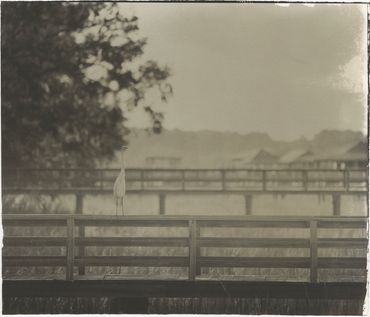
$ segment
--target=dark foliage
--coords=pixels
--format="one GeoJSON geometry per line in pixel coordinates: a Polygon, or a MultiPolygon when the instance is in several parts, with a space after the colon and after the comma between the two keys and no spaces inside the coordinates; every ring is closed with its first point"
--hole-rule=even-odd
{"type": "Polygon", "coordinates": [[[117,5],[113,3],[19,2],[7,2],[2,5],[2,138],[2,152],[3,166],[52,167],[93,167],[98,160],[111,158],[116,150],[126,141],[125,137],[129,131],[124,125],[126,120],[117,94],[125,90],[129,97],[126,103],[133,107],[140,107],[150,115],[153,121],[153,131],[160,132],[163,115],[157,113],[145,104],[145,95],[150,88],[159,89],[162,101],[166,101],[172,90],[166,79],[170,76],[168,67],[159,67],[155,61],[145,62],[134,71],[128,67],[132,61],[142,55],[146,39],[137,39],[138,21],[136,17],[128,18],[122,15],[117,5]],[[97,78],[87,75],[93,71],[103,74],[97,78]],[[112,102],[104,102],[110,94],[112,102]]]}

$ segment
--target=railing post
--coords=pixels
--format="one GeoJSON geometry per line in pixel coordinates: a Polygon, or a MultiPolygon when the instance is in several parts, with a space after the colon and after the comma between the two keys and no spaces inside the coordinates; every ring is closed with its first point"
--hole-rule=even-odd
{"type": "Polygon", "coordinates": [[[252,213],[252,195],[248,193],[244,195],[245,199],[245,214],[247,215],[251,215],[252,213]]]}
{"type": "Polygon", "coordinates": [[[262,190],[265,191],[266,191],[267,186],[266,185],[266,172],[264,169],[262,172],[262,190]]]}
{"type": "Polygon", "coordinates": [[[182,180],[181,178],[182,184],[182,190],[185,191],[185,170],[182,170],[181,176],[182,180]]]}
{"type": "Polygon", "coordinates": [[[335,216],[339,216],[341,212],[340,210],[341,208],[341,195],[338,193],[334,193],[333,195],[332,193],[332,197],[333,215],[335,216]]]}
{"type": "Polygon", "coordinates": [[[71,215],[67,217],[67,245],[66,256],[67,260],[66,273],[66,279],[69,281],[73,281],[74,260],[74,248],[75,244],[74,233],[74,216],[71,215]]]}
{"type": "Polygon", "coordinates": [[[302,173],[302,183],[304,191],[307,191],[308,189],[308,174],[307,170],[303,170],[302,173]]]}
{"type": "Polygon", "coordinates": [[[222,191],[225,191],[226,187],[225,180],[225,170],[221,170],[221,177],[222,187],[222,191]]]}
{"type": "Polygon", "coordinates": [[[159,213],[160,215],[164,215],[165,213],[165,206],[166,194],[164,193],[160,193],[159,196],[159,213]]]}
{"type": "Polygon", "coordinates": [[[315,220],[311,220],[310,223],[310,257],[311,261],[310,274],[310,282],[313,283],[317,283],[318,277],[318,259],[317,238],[317,221],[315,220]]]}
{"type": "MultiPolygon", "coordinates": [[[[76,207],[75,214],[83,214],[83,195],[81,194],[76,194],[76,207]]],[[[79,226],[78,227],[78,234],[79,238],[84,238],[85,236],[85,226],[81,225],[79,226]]],[[[85,255],[85,247],[83,246],[79,246],[78,249],[78,254],[82,259],[85,255]]],[[[85,273],[85,269],[84,265],[80,265],[78,268],[78,271],[79,275],[84,275],[85,273]]]]}
{"type": "Polygon", "coordinates": [[[83,212],[83,196],[85,196],[81,193],[76,193],[76,197],[75,212],[77,214],[82,214],[83,212]]]}
{"type": "Polygon", "coordinates": [[[144,190],[144,171],[142,170],[140,170],[140,186],[141,190],[144,190]]]}
{"type": "Polygon", "coordinates": [[[200,247],[198,241],[198,240],[200,237],[200,227],[198,223],[196,222],[195,228],[196,246],[196,276],[199,275],[201,275],[201,268],[199,258],[200,260],[200,247]]]}
{"type": "Polygon", "coordinates": [[[100,189],[101,190],[103,190],[104,186],[103,185],[103,170],[101,170],[99,171],[99,175],[100,183],[99,181],[100,189]]]}
{"type": "Polygon", "coordinates": [[[349,189],[349,170],[343,170],[343,183],[345,191],[347,191],[348,193],[349,189]]]}
{"type": "Polygon", "coordinates": [[[196,220],[190,220],[189,223],[189,280],[190,280],[194,281],[196,276],[199,271],[200,274],[200,266],[198,265],[198,261],[197,256],[199,256],[198,245],[197,241],[198,239],[199,231],[196,220]]]}

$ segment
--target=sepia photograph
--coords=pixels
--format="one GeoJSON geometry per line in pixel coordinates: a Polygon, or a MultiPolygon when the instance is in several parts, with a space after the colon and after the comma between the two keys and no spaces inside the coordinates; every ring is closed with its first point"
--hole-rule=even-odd
{"type": "Polygon", "coordinates": [[[296,315],[368,315],[369,296],[367,292],[368,224],[368,196],[369,8],[367,2],[209,2],[1,1],[1,149],[2,239],[2,314],[179,314],[296,315]]]}

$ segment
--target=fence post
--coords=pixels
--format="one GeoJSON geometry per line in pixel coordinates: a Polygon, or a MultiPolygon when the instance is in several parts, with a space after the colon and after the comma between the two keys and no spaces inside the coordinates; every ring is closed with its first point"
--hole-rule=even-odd
{"type": "Polygon", "coordinates": [[[200,237],[200,227],[198,223],[196,221],[195,230],[196,248],[196,275],[201,275],[201,268],[199,258],[200,260],[200,247],[198,241],[198,240],[200,237]]]}
{"type": "Polygon", "coordinates": [[[262,190],[265,191],[266,191],[267,186],[266,185],[266,172],[264,169],[262,172],[262,190]]]}
{"type": "MultiPolygon", "coordinates": [[[[83,194],[76,194],[76,207],[75,214],[83,214],[83,194]]],[[[80,239],[85,237],[85,226],[83,225],[79,225],[78,228],[78,235],[80,239]]],[[[78,249],[78,253],[79,257],[83,258],[85,255],[85,247],[83,246],[79,246],[78,249]]],[[[79,265],[78,270],[79,275],[84,275],[85,273],[85,266],[83,265],[79,265]]]]}
{"type": "Polygon", "coordinates": [[[165,213],[165,204],[166,194],[164,193],[160,193],[159,196],[159,213],[160,215],[164,215],[165,213]]]}
{"type": "Polygon", "coordinates": [[[189,280],[194,281],[197,274],[197,271],[200,272],[200,266],[198,266],[197,259],[198,252],[197,237],[199,233],[198,229],[197,222],[196,220],[190,220],[189,223],[189,280]]]}
{"type": "Polygon", "coordinates": [[[248,193],[244,195],[245,199],[245,211],[246,215],[251,215],[252,213],[252,195],[248,193]]]}
{"type": "Polygon", "coordinates": [[[103,177],[103,170],[99,170],[99,176],[100,181],[99,183],[101,192],[102,191],[104,187],[103,182],[104,184],[103,177]]]}
{"type": "Polygon", "coordinates": [[[181,174],[182,180],[182,190],[185,191],[185,170],[182,170],[182,176],[181,174]]]}
{"type": "Polygon", "coordinates": [[[225,180],[225,170],[221,170],[221,177],[222,187],[222,191],[225,191],[226,187],[225,180]]]}
{"type": "Polygon", "coordinates": [[[345,191],[349,191],[349,185],[350,187],[349,180],[349,170],[343,170],[343,177],[344,187],[345,191]]]}
{"type": "Polygon", "coordinates": [[[339,193],[335,193],[333,194],[332,195],[332,200],[333,210],[333,214],[334,216],[338,216],[340,215],[341,203],[341,195],[339,193]]]}
{"type": "Polygon", "coordinates": [[[311,220],[310,223],[310,257],[311,261],[310,274],[310,282],[313,283],[317,283],[318,275],[318,259],[317,238],[317,221],[315,220],[311,220]]]}
{"type": "Polygon", "coordinates": [[[140,170],[140,186],[141,190],[144,190],[144,171],[142,170],[140,170]]]}
{"type": "Polygon", "coordinates": [[[66,273],[66,279],[69,281],[73,281],[74,260],[74,248],[75,244],[74,233],[74,217],[74,215],[67,216],[67,245],[66,256],[67,260],[66,273]]]}
{"type": "Polygon", "coordinates": [[[302,173],[302,182],[304,191],[307,191],[308,189],[308,174],[307,170],[303,170],[302,173]]]}

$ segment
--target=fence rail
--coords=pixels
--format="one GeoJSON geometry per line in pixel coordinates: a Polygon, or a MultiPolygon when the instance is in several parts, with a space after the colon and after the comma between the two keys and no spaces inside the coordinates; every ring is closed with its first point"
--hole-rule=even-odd
{"type": "Polygon", "coordinates": [[[4,249],[22,246],[26,247],[30,246],[45,247],[56,246],[66,248],[65,256],[17,256],[3,255],[3,268],[11,267],[62,266],[66,268],[66,279],[71,281],[77,277],[73,269],[78,266],[84,275],[84,268],[90,266],[126,266],[149,267],[184,267],[188,269],[188,280],[195,280],[200,275],[202,267],[268,268],[305,268],[310,270],[310,283],[318,283],[318,270],[337,268],[366,269],[366,257],[320,257],[318,250],[322,248],[357,248],[366,250],[368,242],[366,238],[324,238],[319,236],[318,231],[322,228],[328,228],[362,230],[367,228],[367,218],[361,217],[251,217],[165,216],[128,216],[124,217],[81,215],[17,215],[3,215],[4,237],[4,249]],[[82,227],[106,227],[104,226],[125,227],[146,227],[161,228],[165,227],[186,228],[188,234],[184,237],[162,237],[153,235],[140,237],[103,237],[96,234],[92,236],[79,236],[76,229],[82,227]],[[304,228],[309,230],[309,236],[305,238],[272,238],[267,236],[260,238],[236,238],[202,235],[204,228],[304,228]],[[84,248],[89,246],[109,247],[114,246],[155,247],[184,247],[188,249],[188,256],[125,256],[85,255],[84,248]],[[304,248],[310,250],[310,257],[267,257],[255,256],[249,257],[239,256],[231,257],[202,255],[201,249],[207,247],[232,248],[304,248]],[[11,236],[7,235],[8,228],[17,226],[42,227],[58,226],[66,228],[66,233],[64,237],[41,236],[11,236]]]}
{"type": "MultiPolygon", "coordinates": [[[[294,169],[259,170],[253,169],[126,169],[126,180],[128,191],[145,191],[165,189],[179,191],[200,191],[205,190],[228,191],[240,191],[244,190],[257,191],[291,190],[296,191],[330,190],[345,191],[367,191],[367,170],[342,170],[304,169],[300,170],[294,169]]],[[[119,169],[11,169],[3,168],[3,189],[7,190],[38,189],[61,190],[75,190],[75,189],[108,191],[112,190],[114,181],[119,173],[119,169]]]]}

